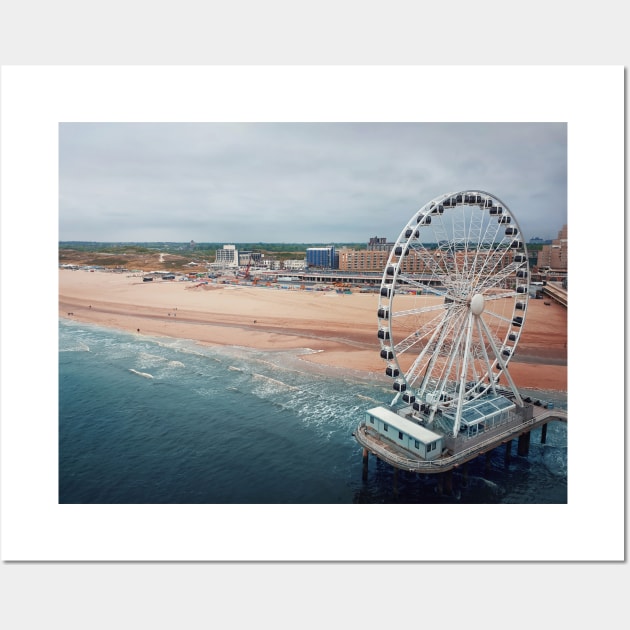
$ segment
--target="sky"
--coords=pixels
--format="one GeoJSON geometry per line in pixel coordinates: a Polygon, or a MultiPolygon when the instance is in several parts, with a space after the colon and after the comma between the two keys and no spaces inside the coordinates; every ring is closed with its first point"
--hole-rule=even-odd
{"type": "Polygon", "coordinates": [[[440,194],[470,189],[486,191],[501,200],[514,215],[526,240],[536,237],[552,240],[567,221],[567,125],[563,123],[59,123],[59,241],[141,242],[322,243],[367,242],[373,235],[393,240],[417,210],[440,194]]]}

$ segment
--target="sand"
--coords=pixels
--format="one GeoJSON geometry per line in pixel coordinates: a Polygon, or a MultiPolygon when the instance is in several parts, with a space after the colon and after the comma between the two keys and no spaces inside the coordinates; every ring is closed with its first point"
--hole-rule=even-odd
{"type": "MultiPolygon", "coordinates": [[[[386,380],[378,342],[376,313],[379,297],[375,294],[365,293],[341,294],[325,291],[287,290],[265,287],[207,284],[184,281],[163,281],[143,282],[141,277],[118,273],[75,270],[59,270],[59,316],[143,334],[195,340],[202,344],[240,346],[269,350],[308,348],[318,352],[301,354],[303,361],[360,371],[386,380]]],[[[525,324],[516,353],[510,363],[510,373],[518,388],[567,391],[567,309],[553,302],[549,306],[542,300],[530,300],[525,324]]]]}

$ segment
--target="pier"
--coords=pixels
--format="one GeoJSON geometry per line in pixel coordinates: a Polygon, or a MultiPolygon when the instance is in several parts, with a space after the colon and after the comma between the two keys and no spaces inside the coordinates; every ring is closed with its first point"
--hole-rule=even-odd
{"type": "Polygon", "coordinates": [[[554,420],[568,422],[568,413],[563,410],[528,404],[516,410],[506,424],[471,438],[459,436],[445,440],[447,445],[439,458],[431,460],[416,457],[409,451],[400,447],[369,427],[365,422],[361,423],[355,432],[354,437],[363,448],[363,478],[367,477],[367,465],[369,453],[397,469],[427,474],[445,473],[453,470],[461,465],[493,450],[503,444],[510,444],[512,440],[518,439],[518,455],[525,457],[528,453],[531,431],[539,427],[543,428],[541,439],[544,444],[546,437],[546,424],[554,420]]]}

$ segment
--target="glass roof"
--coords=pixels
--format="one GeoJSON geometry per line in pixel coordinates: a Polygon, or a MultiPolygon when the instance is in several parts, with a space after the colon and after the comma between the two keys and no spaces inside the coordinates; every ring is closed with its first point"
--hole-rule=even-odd
{"type": "MultiPolygon", "coordinates": [[[[461,423],[465,425],[473,425],[487,418],[495,415],[501,412],[515,407],[514,403],[503,395],[490,395],[471,401],[464,403],[462,411],[461,423]]],[[[454,419],[455,414],[453,409],[453,412],[443,414],[454,419]]]]}

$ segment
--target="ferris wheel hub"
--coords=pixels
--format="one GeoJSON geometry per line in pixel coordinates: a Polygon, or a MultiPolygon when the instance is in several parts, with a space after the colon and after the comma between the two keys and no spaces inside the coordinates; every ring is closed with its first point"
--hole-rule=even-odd
{"type": "Polygon", "coordinates": [[[473,315],[478,316],[482,313],[485,307],[485,301],[483,295],[478,293],[472,297],[470,304],[471,312],[472,310],[473,315]]]}

